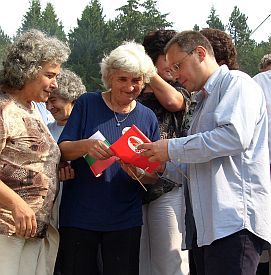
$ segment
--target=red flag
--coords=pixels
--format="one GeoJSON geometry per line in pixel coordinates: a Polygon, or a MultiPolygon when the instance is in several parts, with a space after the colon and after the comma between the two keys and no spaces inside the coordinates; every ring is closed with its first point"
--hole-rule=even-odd
{"type": "Polygon", "coordinates": [[[123,134],[115,143],[110,146],[110,148],[123,162],[131,164],[135,166],[143,169],[150,173],[156,170],[156,168],[160,165],[160,161],[153,162],[149,162],[149,157],[145,157],[140,155],[141,150],[136,149],[140,144],[152,142],[133,124],[132,127],[123,134]]]}

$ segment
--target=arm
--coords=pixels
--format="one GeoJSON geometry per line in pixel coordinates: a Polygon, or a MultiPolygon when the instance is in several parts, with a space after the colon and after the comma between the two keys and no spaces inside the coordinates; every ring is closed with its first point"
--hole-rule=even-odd
{"type": "Polygon", "coordinates": [[[164,80],[157,74],[151,79],[151,81],[149,84],[157,99],[164,108],[171,112],[176,112],[181,110],[185,108],[185,100],[182,94],[179,92],[172,86],[164,80]]]}
{"type": "Polygon", "coordinates": [[[1,205],[6,209],[11,211],[14,220],[16,231],[16,235],[27,238],[34,237],[37,229],[37,224],[35,214],[34,212],[22,198],[15,192],[0,180],[0,197],[1,205]]]}
{"type": "Polygon", "coordinates": [[[59,144],[59,147],[61,151],[62,156],[62,160],[74,160],[87,154],[88,154],[96,159],[105,159],[109,158],[114,155],[113,153],[109,148],[103,141],[95,139],[81,139],[83,140],[73,141],[64,141],[59,144]]]}

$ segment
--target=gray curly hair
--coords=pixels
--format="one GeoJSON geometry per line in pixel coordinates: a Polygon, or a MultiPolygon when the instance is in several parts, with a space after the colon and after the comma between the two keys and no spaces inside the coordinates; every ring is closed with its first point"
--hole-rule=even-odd
{"type": "Polygon", "coordinates": [[[260,71],[265,71],[267,67],[271,65],[271,54],[265,54],[261,59],[259,64],[258,66],[260,71]]]}
{"type": "Polygon", "coordinates": [[[70,53],[69,47],[55,37],[50,37],[38,30],[33,29],[24,33],[15,39],[14,43],[11,44],[7,50],[7,54],[3,62],[3,67],[0,72],[0,85],[9,88],[22,89],[26,81],[31,79],[35,79],[38,73],[41,69],[44,62],[48,62],[57,64],[61,64],[67,60],[70,53]]]}
{"type": "Polygon", "coordinates": [[[86,92],[86,88],[82,82],[81,78],[73,72],[67,69],[62,69],[57,79],[58,87],[59,88],[55,89],[52,95],[62,97],[62,98],[71,102],[75,101],[80,95],[86,92]]]}
{"type": "Polygon", "coordinates": [[[150,82],[150,80],[156,73],[156,69],[150,57],[147,55],[143,46],[133,41],[127,41],[115,49],[111,51],[111,53],[103,58],[100,64],[101,68],[102,80],[104,85],[107,89],[111,89],[111,77],[115,70],[121,70],[135,74],[137,76],[143,76],[143,80],[145,84],[150,82]]]}

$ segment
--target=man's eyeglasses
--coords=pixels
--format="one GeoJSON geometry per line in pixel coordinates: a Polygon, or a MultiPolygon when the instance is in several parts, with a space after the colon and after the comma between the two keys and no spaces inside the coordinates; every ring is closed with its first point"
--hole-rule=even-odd
{"type": "Polygon", "coordinates": [[[173,64],[169,70],[171,74],[175,74],[180,71],[184,62],[186,58],[192,54],[196,48],[195,48],[192,50],[188,51],[186,55],[177,63],[173,64]]]}

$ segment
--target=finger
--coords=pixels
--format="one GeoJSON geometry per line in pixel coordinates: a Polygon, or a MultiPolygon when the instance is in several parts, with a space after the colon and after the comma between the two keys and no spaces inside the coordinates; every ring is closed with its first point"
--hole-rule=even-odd
{"type": "Polygon", "coordinates": [[[18,231],[16,228],[16,235],[21,237],[25,237],[26,233],[26,227],[27,229],[26,224],[26,223],[25,219],[21,219],[20,222],[20,226],[19,224],[18,231]]]}
{"type": "Polygon", "coordinates": [[[59,171],[59,180],[62,181],[66,180],[65,175],[65,169],[64,168],[60,168],[59,171]]]}
{"type": "Polygon", "coordinates": [[[32,225],[32,229],[30,235],[31,237],[35,237],[37,229],[37,223],[36,218],[34,215],[31,219],[32,225]]]}
{"type": "Polygon", "coordinates": [[[75,178],[75,172],[73,168],[70,168],[70,178],[73,179],[75,178]]]}
{"type": "Polygon", "coordinates": [[[140,150],[151,150],[153,146],[151,143],[142,143],[144,144],[140,144],[137,148],[140,150]]]}

